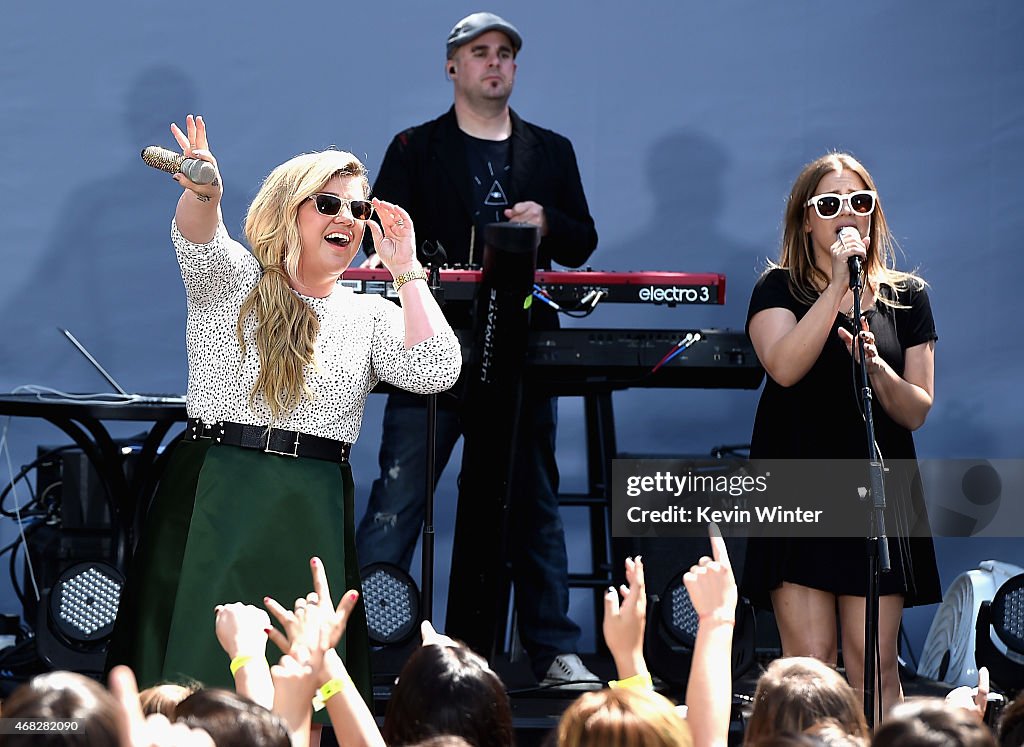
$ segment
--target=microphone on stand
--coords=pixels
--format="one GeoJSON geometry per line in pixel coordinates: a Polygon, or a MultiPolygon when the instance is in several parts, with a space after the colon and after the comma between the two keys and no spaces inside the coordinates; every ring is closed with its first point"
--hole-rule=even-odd
{"type": "Polygon", "coordinates": [[[181,154],[158,146],[148,146],[142,150],[141,155],[144,162],[151,167],[173,174],[181,172],[193,182],[201,185],[212,184],[218,172],[212,163],[200,159],[188,158],[181,154]]]}
{"type": "MultiPolygon", "coordinates": [[[[850,279],[850,289],[861,288],[862,262],[862,258],[859,256],[850,256],[848,260],[850,279]]],[[[851,226],[847,226],[840,229],[837,233],[838,238],[846,247],[846,240],[860,240],[861,237],[857,229],[851,226]]]]}
{"type": "Polygon", "coordinates": [[[426,262],[427,265],[433,268],[437,268],[447,264],[447,255],[445,250],[439,241],[432,245],[429,241],[424,241],[420,250],[420,254],[426,262]]]}

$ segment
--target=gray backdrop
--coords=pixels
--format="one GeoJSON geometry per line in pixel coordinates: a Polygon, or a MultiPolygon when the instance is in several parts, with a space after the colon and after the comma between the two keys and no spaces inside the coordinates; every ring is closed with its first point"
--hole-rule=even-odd
{"type": "MultiPolygon", "coordinates": [[[[742,327],[749,291],[766,258],[777,253],[784,198],[801,165],[831,148],[851,150],[873,171],[908,267],[918,267],[931,284],[938,329],[936,404],[917,441],[922,456],[1019,457],[1024,406],[1017,392],[1024,366],[1014,332],[1022,258],[1021,174],[1024,163],[1024,5],[1008,0],[816,3],[749,0],[714,2],[523,2],[489,5],[517,25],[525,38],[513,103],[520,115],[571,137],[600,236],[594,269],[716,271],[728,274],[728,303],[719,309],[603,307],[581,326],[742,327]]],[[[394,132],[446,110],[452,95],[443,74],[444,40],[454,21],[482,6],[459,1],[372,3],[220,2],[192,6],[115,0],[89,4],[18,3],[7,9],[0,50],[2,237],[0,244],[0,391],[31,382],[76,391],[103,391],[105,385],[54,328],[68,325],[129,390],[176,393],[185,390],[184,299],[167,232],[178,190],[168,175],[145,168],[137,153],[147,144],[174,145],[167,126],[190,112],[204,113],[226,182],[225,218],[234,236],[260,180],[272,167],[298,152],[336,145],[364,158],[372,177],[394,132]]],[[[748,440],[756,391],[632,390],[615,395],[620,449],[637,453],[690,454],[748,440]]],[[[988,557],[1024,564],[1021,542],[940,541],[943,584],[988,557]]],[[[560,463],[566,489],[582,488],[584,473],[581,401],[567,398],[561,405],[560,463]]],[[[360,512],[375,471],[382,398],[372,397],[353,458],[360,512]]],[[[50,426],[16,418],[7,433],[14,470],[31,458],[37,444],[67,442],[50,426]]],[[[443,615],[454,495],[453,470],[439,492],[437,607],[443,615]]],[[[583,515],[567,512],[574,567],[581,567],[586,548],[583,515]]],[[[934,606],[907,615],[916,652],[934,613],[934,606]]],[[[17,611],[13,594],[2,585],[0,611],[17,611]]],[[[587,597],[576,593],[573,614],[587,620],[587,597]]],[[[15,530],[3,525],[0,540],[6,544],[15,530]]]]}

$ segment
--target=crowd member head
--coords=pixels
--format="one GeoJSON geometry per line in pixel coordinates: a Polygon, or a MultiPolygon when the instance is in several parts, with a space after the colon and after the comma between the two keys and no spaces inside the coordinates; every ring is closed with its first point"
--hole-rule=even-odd
{"type": "Polygon", "coordinates": [[[45,721],[60,721],[66,719],[83,719],[83,726],[74,732],[28,733],[0,734],[0,745],[20,746],[39,745],[86,745],[101,747],[118,745],[117,702],[111,694],[95,681],[76,673],[60,671],[39,675],[16,689],[3,703],[3,718],[8,719],[25,719],[45,721]]]}
{"type": "Polygon", "coordinates": [[[631,688],[618,688],[586,693],[576,700],[564,713],[557,728],[557,747],[691,747],[692,739],[685,721],[677,712],[672,702],[655,692],[631,688]]]}
{"type": "Polygon", "coordinates": [[[503,684],[484,659],[463,644],[439,643],[426,643],[414,652],[403,667],[388,704],[382,731],[385,742],[393,747],[413,744],[432,736],[445,735],[460,736],[475,747],[509,747],[514,741],[510,704],[503,684]]]}
{"type": "Polygon", "coordinates": [[[254,336],[260,356],[260,373],[249,396],[252,404],[261,393],[275,419],[297,406],[305,389],[302,370],[313,361],[313,352],[319,325],[315,312],[292,291],[307,295],[327,277],[337,279],[350,264],[362,241],[366,221],[372,213],[366,169],[354,155],[343,151],[331,150],[297,156],[275,168],[264,182],[249,209],[244,228],[251,249],[264,268],[264,275],[241,307],[236,330],[240,345],[245,349],[244,326],[253,310],[258,324],[254,336]]]}
{"type": "Polygon", "coordinates": [[[827,719],[813,725],[804,731],[799,733],[783,732],[759,740],[753,747],[868,747],[869,741],[866,737],[849,733],[835,719],[827,719]]]}
{"type": "Polygon", "coordinates": [[[1018,694],[1004,709],[999,719],[997,731],[998,740],[1001,747],[1021,747],[1024,743],[1024,699],[1018,694]]]}
{"type": "Polygon", "coordinates": [[[181,701],[176,707],[176,720],[189,726],[204,729],[219,747],[291,747],[290,734],[280,718],[263,707],[242,696],[227,690],[215,688],[204,688],[196,691],[181,701]]]}
{"type": "Polygon", "coordinates": [[[464,738],[452,735],[442,735],[431,737],[407,747],[473,747],[464,738]]]}
{"type": "Polygon", "coordinates": [[[163,715],[173,722],[175,718],[175,713],[178,703],[193,693],[193,689],[173,684],[162,684],[153,686],[145,689],[139,693],[140,704],[143,712],[146,716],[158,713],[163,715]]]}
{"type": "Polygon", "coordinates": [[[822,267],[830,262],[830,249],[840,229],[848,226],[856,228],[865,241],[867,254],[864,270],[867,277],[882,286],[903,287],[909,275],[895,270],[895,242],[889,230],[882,202],[879,198],[873,178],[864,166],[851,155],[844,153],[828,153],[805,166],[793,185],[786,207],[780,266],[789,270],[798,296],[811,304],[828,282],[828,277],[822,267]]]}
{"type": "Polygon", "coordinates": [[[990,729],[971,712],[961,708],[949,706],[941,699],[919,698],[896,705],[875,732],[871,747],[995,747],[996,741],[990,729]]]}
{"type": "Polygon", "coordinates": [[[806,657],[791,657],[774,660],[759,679],[755,692],[753,709],[744,736],[744,744],[757,744],[785,732],[796,734],[804,731],[821,721],[832,719],[849,734],[868,739],[869,733],[862,707],[853,689],[837,672],[817,659],[806,657]]]}
{"type": "Polygon", "coordinates": [[[456,101],[467,101],[479,104],[493,101],[501,107],[506,105],[513,89],[516,69],[515,58],[522,45],[522,39],[517,29],[511,24],[493,13],[479,12],[470,15],[458,22],[450,32],[447,42],[447,58],[445,64],[445,73],[452,80],[456,101]]]}

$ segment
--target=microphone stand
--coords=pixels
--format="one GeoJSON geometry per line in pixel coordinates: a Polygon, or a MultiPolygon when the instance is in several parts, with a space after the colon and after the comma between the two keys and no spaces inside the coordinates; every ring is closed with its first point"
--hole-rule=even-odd
{"type": "MultiPolygon", "coordinates": [[[[437,393],[427,394],[426,423],[426,468],[425,473],[426,485],[421,560],[421,618],[432,622],[433,583],[435,535],[433,523],[436,475],[435,465],[437,418],[437,393]]],[[[424,241],[421,252],[430,270],[428,286],[432,295],[440,307],[444,306],[444,296],[440,276],[440,267],[447,262],[446,253],[439,241],[435,247],[424,241]]]]}
{"type": "Polygon", "coordinates": [[[868,543],[868,584],[865,601],[865,625],[863,678],[865,715],[869,729],[874,727],[875,697],[875,667],[878,645],[880,574],[891,570],[888,542],[885,528],[884,511],[886,504],[883,469],[875,438],[872,405],[873,394],[869,383],[865,359],[865,343],[860,335],[862,276],[859,271],[850,273],[850,286],[853,293],[854,324],[860,362],[860,396],[868,445],[870,488],[869,493],[872,503],[868,543]]]}

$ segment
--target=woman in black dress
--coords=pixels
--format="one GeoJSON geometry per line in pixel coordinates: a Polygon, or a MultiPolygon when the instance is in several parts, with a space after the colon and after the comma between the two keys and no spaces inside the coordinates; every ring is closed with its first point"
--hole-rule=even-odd
{"type": "MultiPolygon", "coordinates": [[[[788,200],[780,259],[760,279],[751,297],[746,328],[768,378],[758,406],[751,444],[751,458],[818,459],[863,459],[867,454],[866,432],[850,357],[858,358],[853,333],[857,330],[864,338],[869,382],[872,388],[876,439],[883,459],[916,459],[911,432],[923,424],[933,403],[935,329],[924,281],[894,268],[894,244],[872,177],[854,157],[838,153],[826,155],[807,165],[796,180],[788,200]],[[848,258],[861,256],[865,279],[860,323],[853,321],[848,258]]],[[[868,575],[866,540],[855,538],[781,539],[758,538],[750,541],[741,591],[756,603],[774,608],[785,656],[812,656],[832,665],[837,663],[838,630],[841,626],[843,659],[852,687],[862,689],[865,603],[868,575]]],[[[879,630],[880,713],[902,699],[897,660],[897,640],[903,607],[937,602],[941,597],[933,546],[929,537],[908,538],[909,530],[894,519],[888,525],[892,572],[881,576],[879,630]]],[[[920,488],[887,484],[886,498],[891,507],[921,507],[920,488]]]]}

